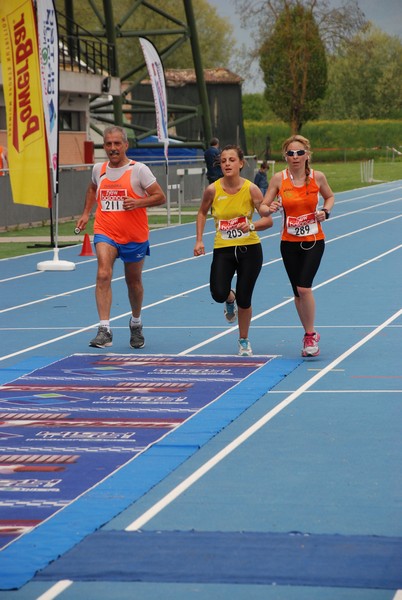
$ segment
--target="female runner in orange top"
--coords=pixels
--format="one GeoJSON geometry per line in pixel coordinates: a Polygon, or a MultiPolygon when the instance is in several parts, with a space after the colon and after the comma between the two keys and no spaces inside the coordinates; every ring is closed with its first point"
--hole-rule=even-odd
{"type": "Polygon", "coordinates": [[[282,149],[287,165],[286,169],[275,174],[271,179],[260,210],[260,215],[271,214],[281,209],[283,216],[281,242],[281,255],[293,290],[296,309],[304,330],[302,357],[318,356],[319,352],[318,344],[320,336],[315,330],[315,301],[312,290],[313,281],[319,267],[325,246],[322,224],[330,215],[334,202],[334,195],[323,173],[312,169],[310,165],[311,152],[309,140],[301,135],[294,135],[283,142],[282,149]],[[318,207],[320,194],[323,200],[323,205],[318,207]]]}

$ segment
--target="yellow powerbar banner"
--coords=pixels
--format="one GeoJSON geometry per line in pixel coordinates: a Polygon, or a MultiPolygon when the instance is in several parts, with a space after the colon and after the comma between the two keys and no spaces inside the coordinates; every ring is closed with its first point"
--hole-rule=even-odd
{"type": "Polygon", "coordinates": [[[0,5],[0,25],[1,29],[0,42],[2,71],[7,120],[8,161],[12,193],[14,203],[47,207],[51,206],[51,186],[46,131],[43,111],[42,92],[36,27],[32,0],[1,0],[0,5]]]}

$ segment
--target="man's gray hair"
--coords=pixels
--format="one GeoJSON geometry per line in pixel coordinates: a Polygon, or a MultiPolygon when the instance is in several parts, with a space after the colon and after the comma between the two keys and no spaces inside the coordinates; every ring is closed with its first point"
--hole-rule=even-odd
{"type": "Polygon", "coordinates": [[[118,132],[121,133],[124,142],[127,143],[128,139],[126,131],[123,127],[112,125],[114,126],[110,126],[106,127],[103,133],[103,139],[105,140],[106,135],[118,132]]]}

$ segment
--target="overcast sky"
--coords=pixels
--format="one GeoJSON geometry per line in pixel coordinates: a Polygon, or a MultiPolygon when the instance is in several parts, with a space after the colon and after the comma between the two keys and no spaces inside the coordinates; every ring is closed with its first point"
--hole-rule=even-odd
{"type": "MultiPolygon", "coordinates": [[[[397,35],[402,38],[402,0],[358,0],[358,4],[368,20],[372,21],[378,28],[391,35],[397,35]]],[[[249,33],[240,27],[241,19],[234,9],[234,4],[233,0],[214,0],[210,2],[216,9],[219,15],[227,19],[233,27],[234,35],[238,42],[239,47],[249,44],[249,33]]],[[[256,72],[250,80],[243,83],[243,92],[249,93],[263,91],[263,84],[258,85],[259,78],[257,74],[258,70],[256,66],[256,72]]],[[[332,6],[339,6],[344,3],[340,0],[331,0],[332,6]]]]}

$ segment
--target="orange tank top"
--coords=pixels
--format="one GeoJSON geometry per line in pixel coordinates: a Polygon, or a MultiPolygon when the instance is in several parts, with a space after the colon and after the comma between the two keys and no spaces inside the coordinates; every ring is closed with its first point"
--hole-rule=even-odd
{"type": "Polygon", "coordinates": [[[319,188],[314,176],[314,171],[311,170],[308,180],[303,186],[294,186],[289,170],[285,169],[282,173],[282,181],[278,196],[281,201],[283,210],[283,218],[281,239],[285,241],[311,241],[324,239],[324,234],[320,224],[316,219],[315,213],[317,209],[319,198],[319,188]]]}
{"type": "Polygon", "coordinates": [[[142,198],[133,191],[131,184],[131,172],[135,162],[131,161],[130,166],[117,181],[112,181],[106,178],[106,162],[102,165],[99,183],[97,193],[97,207],[95,215],[94,233],[106,235],[118,244],[126,244],[130,242],[142,243],[148,240],[149,234],[148,220],[146,208],[140,208],[128,211],[123,209],[122,204],[123,204],[122,197],[127,196],[133,198],[142,198]]]}

